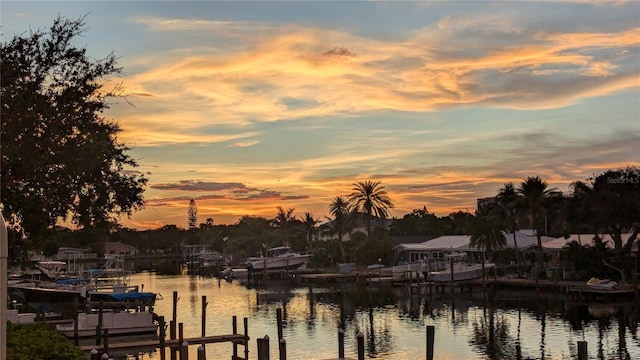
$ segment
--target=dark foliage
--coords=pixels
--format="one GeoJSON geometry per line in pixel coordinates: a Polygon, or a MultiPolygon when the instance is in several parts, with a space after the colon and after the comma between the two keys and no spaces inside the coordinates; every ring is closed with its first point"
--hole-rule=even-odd
{"type": "Polygon", "coordinates": [[[9,42],[1,44],[0,55],[1,79],[1,139],[1,198],[6,216],[11,226],[20,229],[34,239],[41,239],[61,219],[70,219],[79,226],[100,226],[120,215],[129,215],[143,205],[143,193],[147,180],[141,173],[130,171],[139,165],[125,153],[130,149],[118,141],[116,136],[121,130],[117,124],[106,120],[101,114],[110,106],[107,100],[119,97],[122,90],[117,83],[107,90],[109,78],[122,72],[116,63],[116,57],[112,54],[101,60],[90,59],[85,48],[73,46],[73,39],[85,31],[84,19],[73,20],[57,17],[50,28],[17,35],[9,42]]]}
{"type": "Polygon", "coordinates": [[[14,360],[35,359],[50,360],[85,360],[84,353],[70,341],[60,332],[48,325],[42,324],[36,324],[14,325],[8,322],[7,327],[7,360],[14,360]]]}

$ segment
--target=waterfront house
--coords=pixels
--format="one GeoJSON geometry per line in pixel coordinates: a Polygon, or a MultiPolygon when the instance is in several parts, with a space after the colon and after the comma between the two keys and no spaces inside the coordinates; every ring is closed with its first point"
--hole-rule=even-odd
{"type": "Polygon", "coordinates": [[[105,254],[112,255],[138,255],[138,249],[132,246],[125,244],[121,242],[107,242],[105,246],[105,254]]]}
{"type": "MultiPolygon", "coordinates": [[[[614,242],[609,234],[592,234],[572,234],[554,239],[554,240],[543,243],[543,248],[545,253],[549,254],[550,258],[550,265],[556,267],[560,267],[562,249],[571,243],[576,243],[581,246],[587,246],[592,247],[596,244],[595,240],[596,236],[600,238],[607,249],[614,249],[614,242]]],[[[633,244],[631,252],[632,256],[638,253],[638,243],[637,239],[633,244]]],[[[630,233],[624,233],[622,237],[624,243],[634,234],[630,233]]]]}
{"type": "MultiPolygon", "coordinates": [[[[401,243],[394,247],[395,256],[398,263],[407,262],[411,263],[419,261],[426,257],[433,259],[442,259],[445,253],[453,251],[460,252],[465,252],[472,259],[480,260],[481,257],[477,248],[470,246],[471,235],[449,235],[439,237],[419,243],[401,243]]],[[[503,232],[507,243],[506,248],[515,250],[516,245],[519,253],[524,254],[535,253],[537,246],[537,238],[534,230],[521,230],[515,232],[516,236],[515,241],[512,233],[503,232]]],[[[555,240],[555,238],[543,236],[541,238],[543,245],[548,242],[555,240]]]]}
{"type": "Polygon", "coordinates": [[[64,247],[60,247],[57,253],[52,256],[52,260],[65,262],[67,267],[67,273],[73,273],[78,274],[85,270],[95,267],[98,262],[98,258],[97,254],[90,251],[90,249],[84,248],[64,247]]]}

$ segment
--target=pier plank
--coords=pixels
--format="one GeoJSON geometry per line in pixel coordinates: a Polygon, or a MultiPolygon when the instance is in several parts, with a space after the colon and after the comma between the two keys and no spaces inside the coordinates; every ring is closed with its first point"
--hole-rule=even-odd
{"type": "MultiPolygon", "coordinates": [[[[243,343],[250,340],[249,337],[242,334],[231,334],[227,335],[216,335],[200,337],[188,338],[181,340],[186,342],[191,345],[200,344],[206,344],[228,342],[232,342],[243,343]]],[[[126,341],[120,342],[109,343],[109,349],[139,348],[150,347],[160,347],[160,339],[154,339],[152,340],[126,341]]],[[[165,339],[165,347],[178,347],[180,344],[180,339],[165,339]]],[[[79,347],[84,351],[90,351],[94,349],[98,350],[102,349],[102,346],[90,345],[83,345],[79,347]]]]}

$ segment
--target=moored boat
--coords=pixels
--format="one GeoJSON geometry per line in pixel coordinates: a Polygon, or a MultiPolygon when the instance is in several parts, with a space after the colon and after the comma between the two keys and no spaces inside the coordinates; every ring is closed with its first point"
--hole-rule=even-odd
{"type": "Polygon", "coordinates": [[[485,262],[484,265],[481,263],[470,263],[467,258],[466,254],[458,252],[449,254],[446,254],[444,268],[437,271],[431,271],[431,267],[428,259],[425,258],[423,268],[423,273],[426,279],[431,281],[438,282],[462,281],[480,278],[483,276],[483,268],[486,275],[496,265],[493,263],[485,262]]]}
{"type": "Polygon", "coordinates": [[[281,247],[267,248],[267,256],[252,257],[247,259],[246,263],[246,267],[252,271],[259,270],[296,269],[307,263],[308,254],[301,254],[293,251],[290,247],[284,246],[279,246],[281,247]]]}
{"type": "MultiPolygon", "coordinates": [[[[155,314],[151,312],[134,312],[124,311],[122,312],[106,312],[102,313],[102,329],[108,329],[109,336],[150,335],[157,335],[158,324],[155,320],[155,314]]],[[[77,320],[77,332],[79,338],[96,337],[96,328],[100,323],[100,313],[79,313],[77,320]]],[[[72,322],[68,324],[60,324],[56,325],[56,329],[60,331],[68,338],[74,338],[75,334],[75,324],[72,322]]]]}

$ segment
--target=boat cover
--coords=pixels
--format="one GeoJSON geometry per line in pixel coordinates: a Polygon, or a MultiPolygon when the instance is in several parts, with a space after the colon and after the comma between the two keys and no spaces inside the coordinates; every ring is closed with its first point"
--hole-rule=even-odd
{"type": "Polygon", "coordinates": [[[122,293],[116,293],[104,294],[112,298],[116,301],[128,301],[143,300],[150,299],[154,300],[156,297],[156,293],[150,292],[126,292],[122,293]]]}

